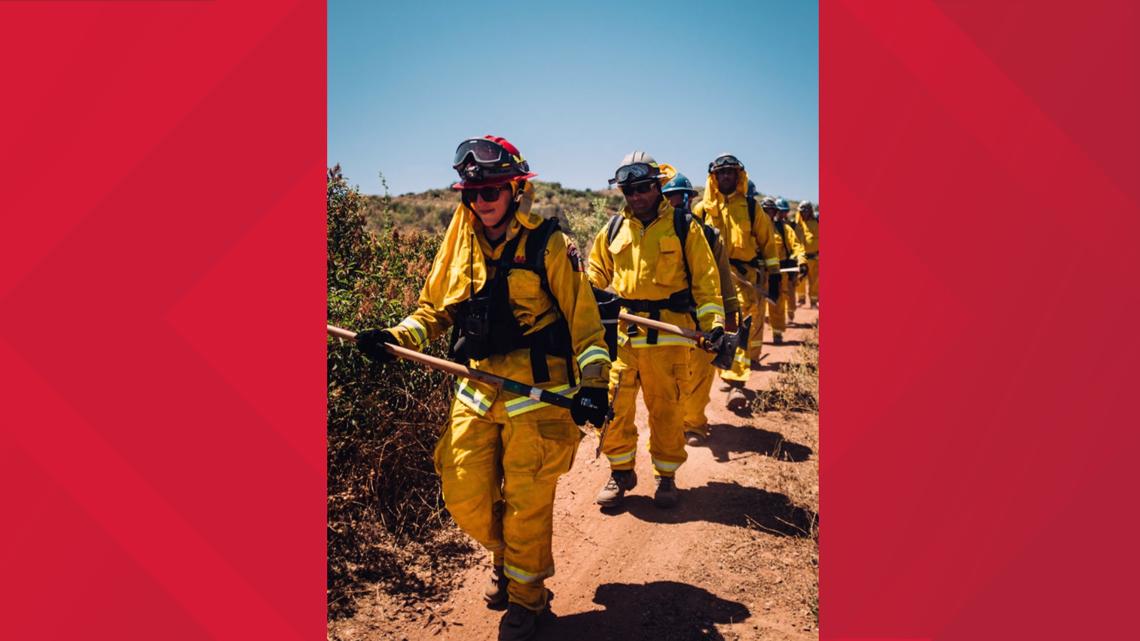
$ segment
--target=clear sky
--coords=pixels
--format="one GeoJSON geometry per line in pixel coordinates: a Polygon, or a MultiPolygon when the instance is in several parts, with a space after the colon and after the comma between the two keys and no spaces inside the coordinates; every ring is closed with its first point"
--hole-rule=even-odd
{"type": "Polygon", "coordinates": [[[516,143],[539,177],[568,187],[602,189],[625,154],[639,148],[676,167],[699,185],[705,182],[708,162],[725,150],[738,156],[761,191],[796,198],[818,198],[818,4],[810,0],[606,2],[357,2],[330,0],[328,18],[328,163],[340,163],[347,178],[367,193],[382,193],[377,173],[383,171],[393,195],[446,186],[457,178],[450,165],[455,146],[465,138],[495,133],[516,143]]]}

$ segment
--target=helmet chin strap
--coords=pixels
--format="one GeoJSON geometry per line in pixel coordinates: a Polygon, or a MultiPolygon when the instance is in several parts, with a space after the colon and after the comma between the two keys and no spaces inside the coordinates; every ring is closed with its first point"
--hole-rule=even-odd
{"type": "Polygon", "coordinates": [[[526,180],[519,180],[517,190],[512,196],[511,201],[500,223],[501,224],[509,221],[514,216],[521,204],[521,201],[525,193],[526,180]]]}

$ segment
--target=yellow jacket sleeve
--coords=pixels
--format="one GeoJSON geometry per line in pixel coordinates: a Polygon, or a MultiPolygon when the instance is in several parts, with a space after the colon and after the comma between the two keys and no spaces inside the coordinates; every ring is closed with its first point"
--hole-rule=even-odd
{"type": "Polygon", "coordinates": [[[752,232],[756,241],[758,257],[769,274],[774,273],[779,268],[780,252],[780,244],[774,224],[767,214],[757,204],[757,211],[752,227],[752,232]]]}
{"type": "Polygon", "coordinates": [[[712,251],[716,262],[723,302],[726,316],[737,314],[740,310],[739,302],[737,297],[736,290],[732,277],[731,266],[722,237],[718,235],[712,251]]]}
{"type": "MultiPolygon", "coordinates": [[[[420,351],[430,342],[441,335],[450,328],[454,320],[451,312],[429,296],[429,282],[425,282],[418,301],[419,307],[397,325],[388,329],[396,339],[400,346],[420,351]]],[[[442,277],[450,272],[452,255],[441,251],[436,256],[428,279],[442,277]]]]}
{"type": "Polygon", "coordinates": [[[795,230],[796,227],[794,223],[785,223],[784,227],[786,240],[788,244],[788,257],[797,261],[798,264],[805,264],[806,262],[804,246],[800,243],[795,230]]]}
{"type": "Polygon", "coordinates": [[[720,235],[721,241],[724,245],[726,260],[729,256],[728,239],[732,237],[729,234],[728,225],[725,217],[720,215],[720,210],[716,207],[706,207],[705,201],[701,201],[694,209],[694,215],[700,217],[707,224],[717,229],[720,235]]]}
{"type": "Polygon", "coordinates": [[[818,253],[818,225],[807,221],[804,221],[803,225],[806,244],[805,245],[805,252],[810,253],[818,253]]]}
{"type": "Polygon", "coordinates": [[[689,266],[689,274],[691,278],[691,292],[695,302],[699,329],[707,332],[718,326],[723,328],[724,312],[721,295],[720,282],[715,259],[699,225],[695,220],[691,220],[685,244],[685,256],[689,266]]]}
{"type": "Polygon", "coordinates": [[[610,360],[596,301],[585,274],[578,265],[581,260],[572,244],[563,233],[554,233],[548,241],[545,262],[549,286],[559,308],[569,327],[573,351],[581,373],[581,385],[592,387],[608,387],[610,360]]]}
{"type": "Polygon", "coordinates": [[[614,266],[613,257],[608,248],[607,234],[608,222],[596,235],[589,253],[587,268],[587,277],[590,284],[597,289],[605,289],[611,285],[614,273],[614,266]]]}

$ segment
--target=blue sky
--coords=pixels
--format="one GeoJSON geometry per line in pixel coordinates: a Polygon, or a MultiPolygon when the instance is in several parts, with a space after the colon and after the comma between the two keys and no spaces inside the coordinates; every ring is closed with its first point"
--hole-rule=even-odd
{"type": "Polygon", "coordinates": [[[328,163],[340,163],[347,178],[367,193],[382,193],[378,172],[383,172],[393,195],[446,186],[456,178],[450,164],[455,147],[462,139],[491,133],[515,142],[541,180],[559,182],[568,187],[602,189],[626,152],[641,148],[703,185],[708,162],[720,152],[732,152],[742,160],[761,191],[796,198],[818,199],[818,4],[809,0],[775,0],[744,2],[588,2],[562,3],[432,2],[355,2],[330,0],[328,20],[328,163]]]}

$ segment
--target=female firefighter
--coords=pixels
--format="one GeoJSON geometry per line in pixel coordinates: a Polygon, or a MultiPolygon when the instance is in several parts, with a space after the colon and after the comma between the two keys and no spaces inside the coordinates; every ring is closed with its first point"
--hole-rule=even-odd
{"type": "Polygon", "coordinates": [[[356,343],[369,358],[382,362],[392,358],[384,342],[418,350],[451,327],[451,357],[475,368],[574,397],[570,411],[473,381],[459,378],[449,416],[433,455],[446,506],[459,526],[493,554],[494,572],[483,596],[491,607],[506,607],[498,632],[501,640],[530,639],[535,632],[538,615],[547,607],[549,596],[543,580],[555,573],[551,547],[553,507],[557,479],[569,470],[583,432],[577,427],[589,421],[600,427],[608,411],[609,356],[595,299],[585,275],[585,264],[569,238],[559,231],[557,219],[545,219],[530,212],[535,187],[527,181],[535,176],[515,146],[503,138],[490,136],[463,141],[457,148],[453,164],[461,180],[452,186],[463,193],[418,300],[418,309],[394,327],[359,332],[356,343]]]}

